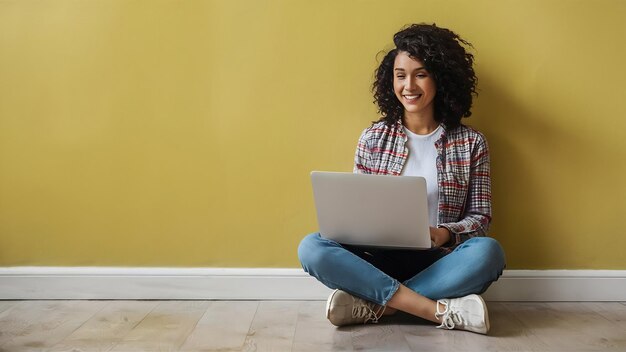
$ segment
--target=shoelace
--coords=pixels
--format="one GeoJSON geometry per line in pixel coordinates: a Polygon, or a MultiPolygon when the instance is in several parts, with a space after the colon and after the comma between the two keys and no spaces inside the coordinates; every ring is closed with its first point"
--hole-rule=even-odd
{"type": "Polygon", "coordinates": [[[352,315],[354,318],[365,319],[363,323],[366,323],[371,320],[373,323],[377,323],[380,317],[383,313],[386,307],[387,306],[382,306],[382,312],[380,308],[378,314],[371,308],[371,304],[361,299],[356,298],[352,310],[352,315]]]}
{"type": "Polygon", "coordinates": [[[454,311],[449,308],[449,303],[444,300],[438,300],[437,303],[435,316],[438,320],[441,316],[441,324],[436,328],[454,329],[458,325],[463,325],[464,323],[462,317],[458,312],[454,311]],[[440,304],[446,307],[443,312],[441,312],[439,306],[440,304]]]}

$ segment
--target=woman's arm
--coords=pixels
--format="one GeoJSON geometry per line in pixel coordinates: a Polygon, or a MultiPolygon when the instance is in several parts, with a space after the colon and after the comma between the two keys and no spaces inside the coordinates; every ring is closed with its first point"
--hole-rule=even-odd
{"type": "Polygon", "coordinates": [[[450,233],[450,240],[444,245],[447,247],[453,247],[473,237],[482,236],[486,236],[488,231],[491,220],[491,192],[490,163],[488,146],[484,137],[480,136],[474,149],[471,154],[468,191],[463,215],[461,221],[440,224],[439,226],[447,229],[450,233]]]}
{"type": "Polygon", "coordinates": [[[353,173],[371,174],[371,155],[370,150],[367,145],[367,134],[368,128],[361,133],[359,138],[355,154],[353,173]]]}
{"type": "Polygon", "coordinates": [[[430,236],[434,246],[436,247],[440,247],[450,241],[451,237],[451,233],[447,228],[443,227],[436,228],[432,227],[430,227],[430,236]]]}

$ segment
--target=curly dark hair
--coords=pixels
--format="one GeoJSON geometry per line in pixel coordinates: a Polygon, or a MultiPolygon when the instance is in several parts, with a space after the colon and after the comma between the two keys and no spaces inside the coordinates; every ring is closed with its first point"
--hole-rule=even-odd
{"type": "Polygon", "coordinates": [[[455,128],[461,124],[461,118],[471,116],[472,97],[477,95],[477,79],[473,67],[474,56],[467,52],[464,47],[473,48],[471,44],[450,30],[431,24],[411,24],[395,34],[394,39],[395,48],[387,53],[375,72],[376,78],[372,88],[374,95],[374,101],[378,106],[378,110],[382,117],[377,121],[384,121],[388,125],[392,125],[403,118],[404,108],[395,95],[393,85],[393,76],[394,62],[398,53],[403,51],[408,53],[410,57],[421,60],[424,64],[425,68],[432,76],[436,83],[436,94],[434,100],[435,121],[442,123],[448,128],[455,128]]]}

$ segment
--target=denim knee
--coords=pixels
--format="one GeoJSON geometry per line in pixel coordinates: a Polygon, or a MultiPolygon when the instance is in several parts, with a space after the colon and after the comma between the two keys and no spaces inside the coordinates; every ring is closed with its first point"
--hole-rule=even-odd
{"type": "Polygon", "coordinates": [[[483,259],[481,262],[485,267],[485,269],[491,268],[497,270],[500,275],[506,264],[505,255],[503,250],[498,241],[490,237],[476,237],[470,239],[460,246],[472,247],[476,252],[477,256],[483,259]]]}
{"type": "Polygon", "coordinates": [[[318,267],[323,260],[323,251],[319,249],[321,249],[321,241],[322,239],[319,233],[311,233],[303,238],[300,243],[298,249],[298,257],[302,267],[306,272],[310,272],[308,269],[318,267]]]}

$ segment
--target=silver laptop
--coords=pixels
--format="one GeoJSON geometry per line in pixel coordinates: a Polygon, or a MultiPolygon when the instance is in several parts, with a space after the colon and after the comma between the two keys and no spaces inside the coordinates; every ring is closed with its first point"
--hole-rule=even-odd
{"type": "Polygon", "coordinates": [[[338,172],[327,172],[313,171],[311,175],[314,196],[317,212],[319,230],[322,236],[344,244],[384,247],[422,249],[431,248],[427,199],[426,182],[423,177],[403,176],[370,175],[338,172]]]}

